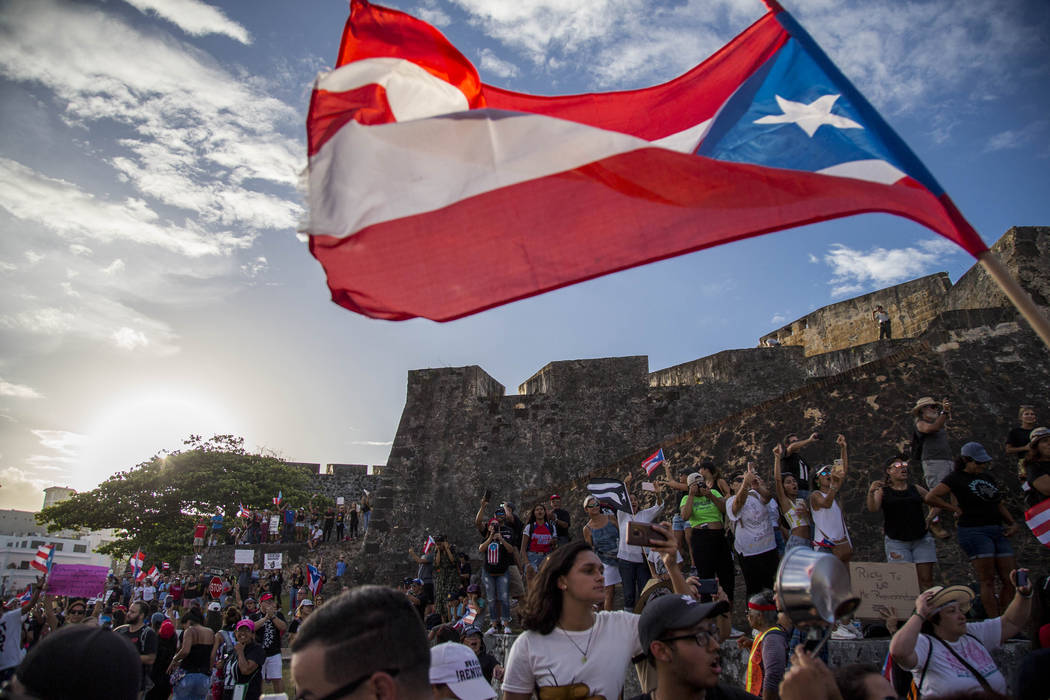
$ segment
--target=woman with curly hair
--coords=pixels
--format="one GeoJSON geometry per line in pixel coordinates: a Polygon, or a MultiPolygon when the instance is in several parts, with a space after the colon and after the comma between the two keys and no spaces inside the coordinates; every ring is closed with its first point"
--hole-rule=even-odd
{"type": "MultiPolygon", "coordinates": [[[[574,541],[553,552],[542,565],[525,600],[522,621],[525,632],[517,639],[509,652],[503,684],[505,700],[527,700],[537,688],[574,686],[574,696],[616,698],[622,693],[627,664],[640,650],[638,631],[638,615],[624,611],[594,611],[604,601],[605,589],[604,566],[592,548],[584,542],[574,541]]],[[[670,527],[653,524],[653,530],[665,539],[650,539],[650,546],[661,553],[676,593],[686,594],[690,592],[675,561],[677,552],[670,527]]]]}

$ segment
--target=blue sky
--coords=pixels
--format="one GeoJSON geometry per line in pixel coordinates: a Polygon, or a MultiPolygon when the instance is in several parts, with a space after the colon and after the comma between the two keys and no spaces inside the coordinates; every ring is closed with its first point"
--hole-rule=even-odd
{"type": "MultiPolygon", "coordinates": [[[[305,160],[304,116],[314,76],[333,64],[347,11],[345,2],[208,4],[197,0],[25,1],[0,4],[0,507],[39,508],[42,488],[56,483],[86,489],[194,433],[242,434],[250,446],[302,461],[384,463],[403,406],[406,371],[415,368],[479,364],[514,393],[517,385],[550,360],[645,354],[654,370],[727,349],[754,346],[759,336],[819,306],[932,272],[948,271],[955,280],[973,262],[966,254],[913,223],[880,214],[850,218],[765,236],[612,275],[447,324],[370,321],[331,304],[321,269],[295,232],[304,209],[297,185],[305,160]]],[[[989,244],[1011,226],[1050,224],[1050,90],[1050,4],[1037,0],[871,0],[799,0],[783,2],[915,150],[989,244]]],[[[483,81],[526,93],[557,94],[642,87],[669,79],[698,63],[763,13],[761,0],[683,0],[640,3],[623,0],[410,0],[386,3],[434,22],[479,68],[483,81]]]]}

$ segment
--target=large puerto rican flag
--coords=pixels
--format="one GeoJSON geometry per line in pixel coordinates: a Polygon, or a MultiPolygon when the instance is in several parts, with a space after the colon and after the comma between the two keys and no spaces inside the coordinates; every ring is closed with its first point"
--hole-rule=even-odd
{"type": "Polygon", "coordinates": [[[397,320],[421,316],[442,322],[618,270],[789,227],[866,212],[886,212],[911,218],[979,256],[987,247],[915,155],[787,12],[769,0],[769,12],[703,63],[668,83],[634,91],[549,97],[520,94],[483,84],[473,65],[434,28],[406,14],[358,0],[352,0],[335,70],[317,77],[307,120],[310,249],[325,269],[334,302],[370,317],[397,320]]]}

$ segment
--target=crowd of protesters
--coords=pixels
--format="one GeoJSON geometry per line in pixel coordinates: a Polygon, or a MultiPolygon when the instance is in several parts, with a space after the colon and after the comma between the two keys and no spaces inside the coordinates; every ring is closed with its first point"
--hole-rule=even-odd
{"type": "Polygon", "coordinates": [[[249,545],[283,543],[307,543],[312,549],[319,544],[333,542],[353,542],[367,532],[371,514],[371,495],[366,490],[360,501],[335,505],[319,506],[311,500],[308,505],[296,507],[288,503],[277,503],[271,508],[249,510],[242,508],[229,523],[221,510],[212,515],[210,520],[202,518],[197,522],[193,535],[194,550],[199,554],[205,546],[228,545],[249,545]]]}
{"type": "MultiPolygon", "coordinates": [[[[459,549],[442,534],[408,551],[413,574],[391,587],[351,587],[341,558],[330,583],[324,559],[286,571],[259,571],[249,565],[224,573],[219,599],[208,600],[212,574],[165,572],[156,584],[111,579],[105,595],[94,601],[59,598],[37,589],[29,602],[10,601],[0,626],[19,629],[16,646],[0,640],[0,659],[18,697],[67,697],[50,689],[69,681],[65,674],[49,674],[72,649],[108,649],[108,694],[77,693],[68,697],[258,698],[264,689],[283,693],[282,646],[289,647],[297,699],[379,696],[484,700],[500,689],[507,700],[621,697],[631,667],[643,692],[637,700],[775,698],[793,699],[923,697],[1006,697],[1007,680],[990,653],[1027,629],[1036,650],[1025,661],[1012,689],[1017,698],[1046,697],[1050,649],[1050,578],[1017,566],[1010,538],[1018,534],[1019,515],[1007,508],[999,482],[987,470],[993,458],[981,443],[970,440],[954,454],[949,446],[951,402],[924,397],[914,403],[914,436],[908,455],[892,450],[865,492],[866,508],[883,514],[885,561],[913,563],[922,592],[912,609],[885,614],[884,636],[892,636],[886,669],[854,664],[833,669],[806,650],[801,634],[774,592],[778,562],[795,547],[811,548],[849,563],[854,547],[839,498],[852,469],[846,435],[836,435],[837,460],[810,466],[806,452],[824,436],[790,434],[770,449],[772,468],[766,480],[755,462],[739,473],[723,475],[713,461],[676,472],[664,461],[664,478],[647,483],[627,508],[616,508],[591,493],[572,512],[557,494],[520,512],[508,499],[494,504],[486,492],[475,515],[476,540],[459,549]],[[959,585],[933,586],[938,539],[950,539],[954,540],[973,565],[978,591],[959,585]],[[742,683],[727,683],[721,676],[722,642],[733,637],[749,657],[742,683]],[[737,571],[743,579],[748,633],[731,626],[737,571]],[[519,633],[501,665],[488,649],[497,635],[519,633]]],[[[224,529],[220,513],[208,532],[194,531],[195,547],[222,541],[310,541],[316,527],[321,541],[342,540],[351,506],[324,510],[279,508],[250,519],[243,533],[224,529]]],[[[1024,405],[1004,447],[1024,480],[1026,506],[1037,507],[1050,499],[1050,429],[1039,427],[1034,408],[1024,405]]],[[[854,638],[855,628],[839,625],[833,637],[854,638]]]]}

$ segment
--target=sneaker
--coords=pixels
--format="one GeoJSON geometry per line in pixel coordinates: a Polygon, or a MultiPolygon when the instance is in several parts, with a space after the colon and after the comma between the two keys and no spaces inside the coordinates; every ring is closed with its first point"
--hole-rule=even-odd
{"type": "Polygon", "coordinates": [[[853,628],[847,625],[839,624],[831,634],[831,639],[842,640],[854,640],[859,638],[853,628]]]}
{"type": "Polygon", "coordinates": [[[950,534],[940,521],[938,517],[929,522],[929,530],[937,539],[946,539],[950,537],[950,534]]]}
{"type": "Polygon", "coordinates": [[[485,635],[493,635],[497,634],[497,630],[494,624],[492,624],[485,633],[485,635]]]}
{"type": "Polygon", "coordinates": [[[503,627],[503,634],[508,635],[512,634],[512,631],[509,625],[505,623],[503,627]]]}

